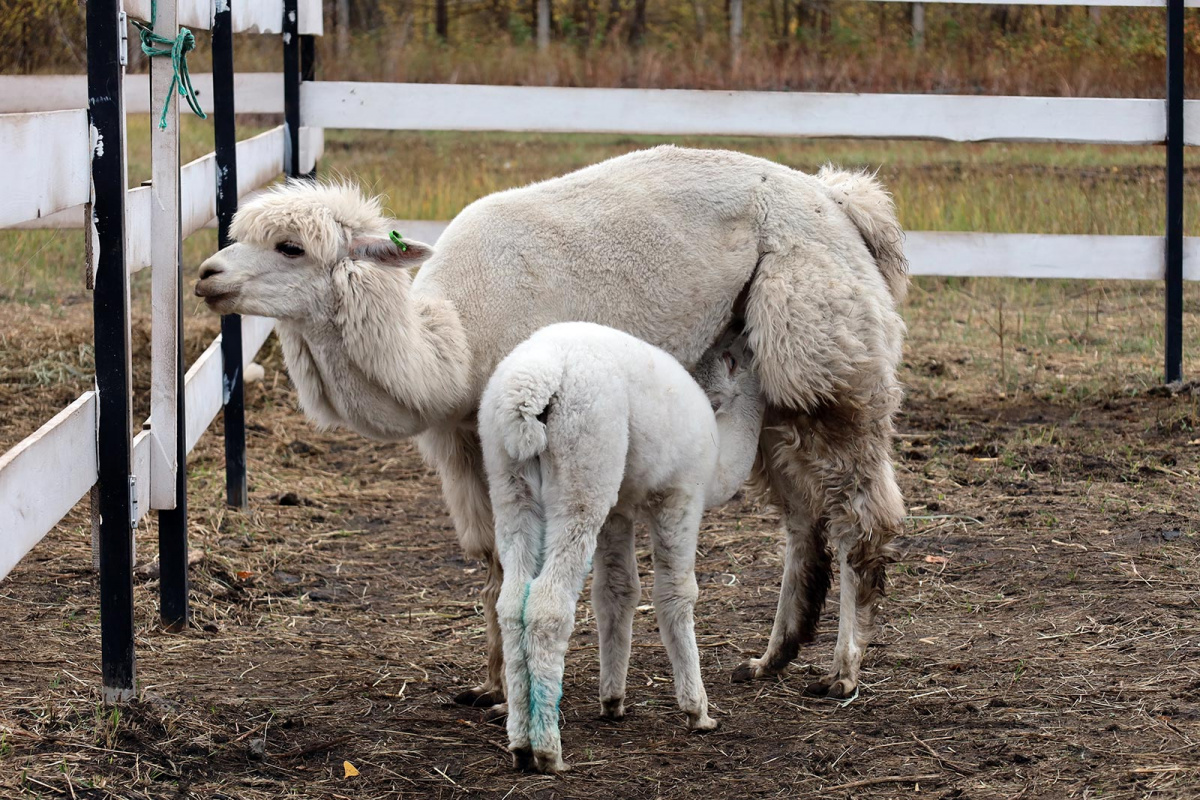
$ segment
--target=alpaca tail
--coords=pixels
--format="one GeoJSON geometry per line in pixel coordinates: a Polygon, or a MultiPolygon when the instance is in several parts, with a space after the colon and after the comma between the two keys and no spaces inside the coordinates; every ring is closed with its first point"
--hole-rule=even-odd
{"type": "Polygon", "coordinates": [[[893,298],[898,302],[904,300],[908,285],[908,263],[903,251],[904,235],[896,216],[895,206],[891,196],[873,174],[865,171],[847,171],[828,165],[820,170],[817,177],[827,188],[861,234],[868,249],[874,258],[893,298]]]}
{"type": "Polygon", "coordinates": [[[497,411],[497,424],[504,448],[510,457],[519,462],[527,462],[538,457],[548,446],[546,421],[553,398],[561,385],[563,363],[552,356],[544,359],[527,360],[515,365],[505,373],[501,391],[503,398],[497,411]]]}

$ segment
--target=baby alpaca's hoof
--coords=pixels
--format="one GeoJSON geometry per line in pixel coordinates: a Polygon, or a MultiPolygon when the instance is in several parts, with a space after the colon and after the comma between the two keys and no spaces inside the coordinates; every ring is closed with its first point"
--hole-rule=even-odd
{"type": "Polygon", "coordinates": [[[510,751],[512,755],[514,769],[527,772],[532,770],[534,764],[532,748],[526,746],[521,747],[510,747],[510,751]]]}
{"type": "Polygon", "coordinates": [[[625,711],[623,703],[623,698],[614,698],[601,701],[602,705],[601,717],[608,720],[619,721],[624,719],[625,715],[625,711]]]}
{"type": "Polygon", "coordinates": [[[542,774],[554,775],[563,773],[568,771],[569,767],[562,759],[560,754],[549,752],[543,753],[533,752],[534,770],[542,774]]]}
{"type": "Polygon", "coordinates": [[[695,732],[708,732],[716,730],[719,727],[719,723],[711,718],[706,713],[699,715],[689,714],[688,726],[690,731],[695,732]]]}
{"type": "Polygon", "coordinates": [[[486,710],[483,716],[483,721],[486,723],[494,724],[503,726],[507,722],[508,708],[506,703],[499,703],[492,706],[486,710]]]}
{"type": "Polygon", "coordinates": [[[486,708],[504,702],[505,698],[498,692],[486,690],[483,686],[479,686],[464,691],[455,696],[454,702],[459,705],[469,706],[479,708],[486,708]]]}

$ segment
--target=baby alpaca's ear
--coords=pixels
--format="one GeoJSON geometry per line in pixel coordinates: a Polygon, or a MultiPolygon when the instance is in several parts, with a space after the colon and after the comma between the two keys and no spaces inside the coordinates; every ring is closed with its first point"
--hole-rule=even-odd
{"type": "Polygon", "coordinates": [[[391,237],[371,236],[358,236],[351,241],[349,249],[350,257],[356,260],[370,261],[381,266],[405,268],[417,266],[430,258],[435,253],[431,246],[415,240],[406,239],[394,232],[391,237]]]}
{"type": "Polygon", "coordinates": [[[734,374],[738,368],[739,364],[738,360],[730,350],[725,350],[722,354],[722,359],[730,375],[734,374]]]}

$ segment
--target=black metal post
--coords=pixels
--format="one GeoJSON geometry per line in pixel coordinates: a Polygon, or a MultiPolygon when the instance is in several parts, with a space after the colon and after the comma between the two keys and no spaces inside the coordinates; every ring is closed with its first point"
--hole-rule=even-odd
{"type": "MultiPolygon", "coordinates": [[[[157,511],[160,575],[160,621],[166,629],[177,632],[187,628],[189,596],[187,516],[187,463],[185,391],[184,378],[186,370],[183,347],[183,313],[182,268],[177,275],[178,285],[176,355],[177,364],[176,449],[175,508],[157,511]]],[[[177,235],[180,251],[177,263],[182,264],[182,231],[178,230],[177,235]]]]}
{"type": "Polygon", "coordinates": [[[286,175],[293,178],[300,176],[300,157],[299,134],[300,123],[301,39],[298,32],[298,21],[297,0],[284,0],[283,38],[284,105],[285,127],[285,151],[284,166],[286,175]]]}
{"type": "Polygon", "coordinates": [[[301,42],[301,53],[300,57],[301,69],[301,81],[311,81],[315,80],[315,37],[310,34],[305,34],[300,36],[301,42]]]}
{"type": "Polygon", "coordinates": [[[1184,0],[1168,0],[1167,13],[1167,96],[1166,237],[1165,248],[1166,258],[1165,281],[1166,312],[1165,317],[1165,378],[1168,384],[1182,380],[1183,294],[1183,205],[1184,153],[1184,0]]]}
{"type": "Polygon", "coordinates": [[[131,385],[128,281],[124,254],[126,173],[124,164],[122,74],[119,24],[120,0],[88,0],[86,14],[89,118],[95,140],[91,165],[93,188],[92,198],[94,287],[93,303],[96,382],[98,394],[98,453],[99,568],[103,697],[109,702],[131,699],[135,686],[133,590],[133,491],[131,453],[131,385]]]}
{"type": "MultiPolygon", "coordinates": [[[[217,4],[212,31],[215,148],[217,168],[217,207],[219,247],[224,248],[231,243],[229,229],[238,205],[233,41],[230,3],[217,4]]],[[[241,317],[237,315],[224,315],[221,322],[225,396],[224,405],[224,435],[227,503],[230,507],[245,509],[248,505],[241,317]]]]}
{"type": "MultiPolygon", "coordinates": [[[[301,82],[315,81],[315,60],[316,56],[315,45],[315,37],[309,34],[301,35],[301,52],[300,56],[301,72],[301,82]]],[[[314,181],[317,175],[317,166],[314,162],[312,169],[303,176],[314,181]]]]}

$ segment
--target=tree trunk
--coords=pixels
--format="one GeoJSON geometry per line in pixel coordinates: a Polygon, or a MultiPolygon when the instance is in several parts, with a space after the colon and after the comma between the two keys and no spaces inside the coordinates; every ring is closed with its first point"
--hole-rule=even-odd
{"type": "Polygon", "coordinates": [[[448,14],[448,0],[436,0],[435,11],[435,31],[438,39],[444,42],[448,40],[448,27],[449,23],[448,14]]]}
{"type": "Polygon", "coordinates": [[[645,35],[646,19],[646,0],[634,0],[633,15],[628,34],[628,40],[631,45],[640,45],[644,39],[645,35]]]}
{"type": "Polygon", "coordinates": [[[743,27],[743,0],[729,0],[729,28],[731,63],[736,71],[740,58],[740,49],[743,27]]]}
{"type": "Polygon", "coordinates": [[[543,52],[548,49],[550,38],[551,18],[551,0],[538,0],[537,9],[537,44],[538,50],[543,52]]]}
{"type": "Polygon", "coordinates": [[[337,0],[335,7],[336,51],[338,61],[344,63],[349,53],[350,25],[350,13],[349,0],[337,0]]]}
{"type": "Polygon", "coordinates": [[[704,0],[692,0],[692,6],[694,19],[695,33],[697,41],[702,41],[707,28],[706,11],[704,5],[704,0]]]}
{"type": "Polygon", "coordinates": [[[620,22],[621,14],[620,0],[610,0],[609,11],[605,26],[605,33],[606,37],[612,34],[620,22]]]}

